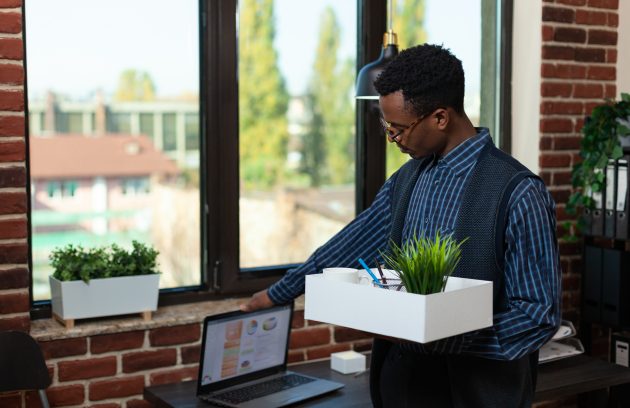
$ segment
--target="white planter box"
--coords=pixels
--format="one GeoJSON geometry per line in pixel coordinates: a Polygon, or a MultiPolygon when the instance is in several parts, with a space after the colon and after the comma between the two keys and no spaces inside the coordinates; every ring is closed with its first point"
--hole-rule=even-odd
{"type": "Polygon", "coordinates": [[[424,343],[491,326],[493,322],[493,297],[492,282],[454,277],[449,278],[444,292],[428,295],[420,295],[390,290],[364,285],[333,281],[324,279],[322,274],[306,275],[305,302],[305,318],[373,333],[424,343]]]}
{"type": "Polygon", "coordinates": [[[52,313],[65,320],[97,317],[153,311],[157,310],[157,305],[159,289],[159,274],[99,279],[91,279],[88,284],[82,281],[59,281],[50,275],[49,279],[51,291],[52,313]]]}

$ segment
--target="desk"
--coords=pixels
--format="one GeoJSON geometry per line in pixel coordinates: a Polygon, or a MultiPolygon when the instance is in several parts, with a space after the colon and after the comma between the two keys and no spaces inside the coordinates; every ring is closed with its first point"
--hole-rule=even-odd
{"type": "MultiPolygon", "coordinates": [[[[580,355],[574,357],[539,365],[537,386],[535,401],[542,401],[598,391],[605,391],[609,387],[630,383],[630,369],[617,365],[605,362],[589,356],[580,355]]],[[[351,407],[372,407],[369,392],[369,372],[358,376],[350,375],[343,375],[330,370],[330,361],[324,361],[298,364],[289,368],[293,371],[339,382],[346,384],[343,389],[299,404],[300,407],[318,407],[322,408],[351,407]]],[[[144,391],[144,398],[158,407],[208,407],[208,405],[198,400],[195,395],[197,382],[189,381],[180,383],[148,387],[144,391]]]]}

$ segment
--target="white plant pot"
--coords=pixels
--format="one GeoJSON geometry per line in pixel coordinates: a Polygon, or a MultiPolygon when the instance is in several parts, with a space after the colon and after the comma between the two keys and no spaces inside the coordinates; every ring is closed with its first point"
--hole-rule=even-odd
{"type": "Polygon", "coordinates": [[[153,311],[157,309],[159,289],[159,274],[119,277],[99,279],[91,279],[87,284],[82,281],[60,281],[51,276],[49,278],[51,293],[52,313],[63,319],[78,319],[126,314],[153,311]]]}

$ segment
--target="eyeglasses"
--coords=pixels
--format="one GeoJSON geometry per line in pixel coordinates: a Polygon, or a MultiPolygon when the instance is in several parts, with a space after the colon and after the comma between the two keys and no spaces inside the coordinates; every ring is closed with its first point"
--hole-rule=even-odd
{"type": "Polygon", "coordinates": [[[385,121],[383,117],[379,117],[380,122],[384,130],[386,135],[390,140],[394,142],[398,142],[401,135],[407,130],[412,131],[414,127],[428,115],[422,115],[415,120],[410,124],[406,126],[399,125],[395,127],[389,122],[385,121]]]}

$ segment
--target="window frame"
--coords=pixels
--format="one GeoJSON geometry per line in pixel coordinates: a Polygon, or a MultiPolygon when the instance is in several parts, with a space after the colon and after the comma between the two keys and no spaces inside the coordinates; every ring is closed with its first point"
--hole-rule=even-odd
{"type": "MultiPolygon", "coordinates": [[[[296,264],[277,267],[239,268],[239,173],[237,53],[237,0],[199,0],[200,79],[199,116],[200,185],[201,285],[164,289],[160,289],[159,306],[187,303],[220,298],[237,294],[248,295],[268,287],[296,264]]],[[[379,121],[378,102],[366,100],[357,100],[355,117],[356,135],[355,203],[357,214],[370,205],[385,180],[385,160],[386,144],[379,121]]],[[[386,30],[387,0],[357,0],[357,71],[367,63],[379,57],[383,34],[386,30]]],[[[499,55],[501,60],[500,97],[502,102],[499,106],[501,136],[499,146],[509,153],[511,124],[511,84],[512,0],[497,0],[500,5],[500,44],[499,55]]],[[[51,317],[50,301],[33,301],[31,279],[31,318],[51,317]]],[[[29,245],[28,269],[32,271],[31,238],[31,184],[27,182],[29,245]]],[[[27,176],[30,181],[30,168],[27,137],[27,176]]],[[[25,95],[26,115],[28,115],[28,97],[25,95]]],[[[27,116],[26,129],[28,135],[29,120],[27,116]]],[[[25,77],[27,61],[24,57],[25,77]]]]}

